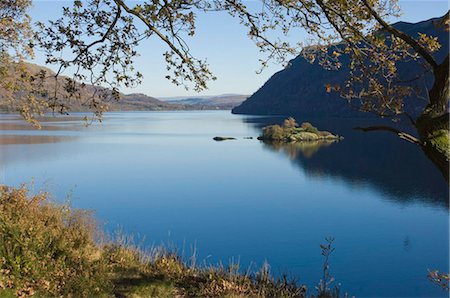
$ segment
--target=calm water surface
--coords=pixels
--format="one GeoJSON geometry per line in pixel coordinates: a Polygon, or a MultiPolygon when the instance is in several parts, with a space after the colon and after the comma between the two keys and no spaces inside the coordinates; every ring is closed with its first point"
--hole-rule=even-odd
{"type": "Polygon", "coordinates": [[[155,112],[151,113],[109,113],[103,123],[85,127],[76,113],[72,118],[47,119],[42,130],[33,130],[14,115],[0,115],[0,182],[11,186],[34,180],[35,188],[49,190],[62,200],[69,195],[74,206],[95,210],[97,216],[110,232],[119,229],[145,239],[147,245],[171,242],[184,250],[187,257],[196,248],[199,260],[228,262],[231,258],[239,259],[242,266],[257,269],[267,259],[274,274],[286,273],[313,288],[320,278],[322,259],[319,246],[327,236],[334,236],[336,250],[331,259],[331,271],[344,290],[356,296],[446,296],[444,292],[426,280],[427,269],[449,270],[449,214],[448,189],[443,179],[419,149],[388,134],[367,134],[350,129],[363,120],[315,120],[313,124],[345,136],[345,140],[334,144],[303,146],[274,146],[243,137],[256,137],[264,124],[279,122],[283,119],[232,115],[228,112],[155,112]],[[214,142],[213,136],[235,136],[236,141],[214,142]]]}

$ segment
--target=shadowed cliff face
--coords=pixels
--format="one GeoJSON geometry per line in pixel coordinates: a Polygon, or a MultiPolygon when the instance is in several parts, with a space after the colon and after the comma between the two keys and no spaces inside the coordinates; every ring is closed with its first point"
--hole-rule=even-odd
{"type": "MultiPolygon", "coordinates": [[[[430,160],[421,152],[420,148],[400,139],[388,132],[378,132],[366,133],[354,130],[353,127],[361,125],[382,124],[384,121],[376,120],[359,119],[303,118],[296,116],[297,121],[309,121],[317,127],[344,136],[343,140],[328,144],[298,144],[262,143],[266,149],[289,158],[299,171],[305,172],[313,179],[336,179],[344,181],[354,187],[369,187],[388,195],[392,201],[401,204],[421,203],[445,208],[449,207],[448,197],[449,193],[447,184],[430,160]]],[[[268,124],[281,123],[284,118],[267,118],[264,123],[260,123],[261,119],[247,118],[248,122],[260,128],[268,124]]],[[[409,126],[402,129],[408,130],[409,126]]]]}
{"type": "MultiPolygon", "coordinates": [[[[296,57],[287,68],[275,74],[255,93],[239,106],[233,109],[233,113],[240,114],[273,115],[284,115],[301,114],[305,116],[325,116],[352,117],[373,117],[372,114],[359,112],[356,108],[351,108],[349,104],[336,93],[327,93],[324,86],[328,83],[333,85],[343,83],[349,74],[348,59],[342,57],[343,66],[340,70],[330,71],[326,70],[316,63],[311,64],[301,56],[296,57]]],[[[435,19],[413,24],[401,22],[394,24],[397,28],[416,38],[418,32],[438,37],[442,47],[435,55],[438,62],[443,61],[449,50],[449,37],[447,33],[441,30],[437,31],[432,22],[439,19],[435,19]]],[[[424,69],[417,61],[399,64],[399,76],[403,79],[412,79],[424,69]]],[[[406,100],[406,109],[411,115],[419,116],[427,101],[415,97],[406,100]]],[[[424,86],[431,87],[433,77],[429,75],[413,83],[421,88],[425,97],[426,94],[424,86]]]]}

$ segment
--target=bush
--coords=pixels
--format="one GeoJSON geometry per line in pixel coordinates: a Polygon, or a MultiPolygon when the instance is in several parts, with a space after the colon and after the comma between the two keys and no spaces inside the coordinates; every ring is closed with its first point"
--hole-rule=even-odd
{"type": "Polygon", "coordinates": [[[283,125],[284,128],[294,128],[298,127],[298,125],[296,121],[293,117],[288,117],[290,118],[285,119],[283,125]]]}
{"type": "Polygon", "coordinates": [[[96,226],[90,213],[79,210],[73,211],[65,205],[57,206],[48,202],[46,193],[28,197],[28,192],[24,187],[17,189],[0,186],[0,288],[7,288],[19,295],[30,295],[41,292],[52,296],[65,295],[90,296],[105,292],[110,286],[106,273],[108,269],[105,263],[101,258],[99,247],[95,245],[96,226]]]}
{"type": "Polygon", "coordinates": [[[301,127],[304,131],[313,133],[317,134],[318,133],[318,129],[312,125],[312,124],[308,122],[305,122],[301,124],[300,129],[301,127]]]}
{"type": "Polygon", "coordinates": [[[281,126],[277,125],[271,125],[273,126],[268,126],[263,128],[263,138],[267,140],[282,140],[286,137],[286,133],[284,129],[281,126]]]}

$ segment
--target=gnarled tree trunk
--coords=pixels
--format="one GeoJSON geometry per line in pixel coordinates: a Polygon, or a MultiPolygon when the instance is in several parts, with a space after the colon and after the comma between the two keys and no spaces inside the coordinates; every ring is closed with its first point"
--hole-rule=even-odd
{"type": "Polygon", "coordinates": [[[449,181],[449,161],[450,157],[449,128],[449,113],[448,109],[449,99],[449,56],[447,56],[443,63],[438,66],[434,71],[434,76],[435,80],[432,88],[429,92],[429,98],[430,102],[425,109],[422,115],[416,120],[416,126],[421,144],[422,149],[438,168],[442,173],[447,181],[449,181]]]}

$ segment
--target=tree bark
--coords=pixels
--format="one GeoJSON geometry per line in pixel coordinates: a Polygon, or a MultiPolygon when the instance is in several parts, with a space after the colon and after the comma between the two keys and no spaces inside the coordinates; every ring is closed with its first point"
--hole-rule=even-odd
{"type": "Polygon", "coordinates": [[[431,160],[439,169],[449,183],[449,162],[450,158],[449,127],[449,112],[448,108],[449,100],[449,56],[447,56],[443,63],[437,66],[434,70],[434,82],[432,88],[429,92],[429,103],[421,115],[416,122],[416,126],[421,144],[422,149],[431,160]]]}

